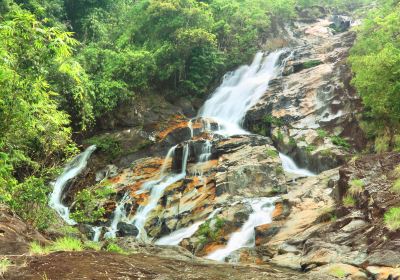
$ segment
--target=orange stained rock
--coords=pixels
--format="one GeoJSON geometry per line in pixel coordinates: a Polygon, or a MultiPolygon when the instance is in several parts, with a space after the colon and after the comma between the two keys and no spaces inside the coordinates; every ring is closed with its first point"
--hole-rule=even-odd
{"type": "Polygon", "coordinates": [[[210,254],[215,251],[224,247],[225,247],[225,245],[216,243],[217,242],[213,242],[206,245],[200,254],[200,256],[205,256],[210,254]]]}
{"type": "Polygon", "coordinates": [[[170,125],[166,128],[160,131],[157,135],[157,139],[161,140],[166,138],[169,134],[177,129],[181,128],[188,127],[188,121],[184,119],[183,118],[183,117],[179,115],[175,119],[170,121],[169,123],[170,125]]]}
{"type": "MultiPolygon", "coordinates": [[[[261,232],[265,232],[270,228],[271,224],[266,224],[264,225],[259,226],[255,229],[257,229],[257,231],[261,232]]],[[[261,237],[257,237],[255,241],[256,246],[259,246],[263,244],[264,243],[264,239],[261,237]]]]}
{"type": "Polygon", "coordinates": [[[272,218],[274,219],[280,216],[281,214],[282,216],[283,210],[283,204],[281,203],[276,203],[275,206],[275,208],[272,214],[272,218]]]}
{"type": "Polygon", "coordinates": [[[117,183],[121,182],[122,179],[120,175],[112,178],[110,178],[108,179],[110,183],[116,184],[117,183]]]}

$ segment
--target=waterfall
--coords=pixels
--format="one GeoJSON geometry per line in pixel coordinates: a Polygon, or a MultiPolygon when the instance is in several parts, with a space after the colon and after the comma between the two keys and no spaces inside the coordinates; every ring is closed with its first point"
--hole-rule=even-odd
{"type": "Polygon", "coordinates": [[[116,236],[116,232],[118,231],[118,225],[121,220],[126,217],[125,205],[126,203],[129,199],[129,194],[125,193],[123,197],[118,204],[115,210],[114,209],[113,219],[110,226],[108,231],[104,234],[104,238],[108,239],[117,237],[116,236]]]}
{"type": "Polygon", "coordinates": [[[267,57],[261,52],[257,53],[251,65],[247,66],[241,66],[236,70],[225,75],[222,83],[205,103],[199,112],[199,117],[206,119],[210,118],[217,122],[220,126],[218,133],[228,136],[236,134],[247,134],[247,132],[241,128],[246,112],[253,106],[254,106],[266,91],[268,89],[269,81],[277,75],[279,67],[277,62],[284,50],[280,50],[270,53],[267,57]]]}
{"type": "Polygon", "coordinates": [[[96,146],[94,145],[89,147],[82,153],[77,156],[69,163],[65,167],[63,172],[56,180],[53,184],[53,191],[50,196],[49,206],[55,210],[67,224],[71,225],[75,225],[77,223],[69,217],[69,208],[62,204],[62,196],[67,185],[69,181],[79,175],[83,171],[86,166],[90,156],[95,150],[96,146]]]}
{"type": "Polygon", "coordinates": [[[252,209],[252,213],[250,214],[247,221],[243,225],[239,231],[232,234],[226,246],[226,247],[216,250],[205,258],[219,261],[223,261],[233,252],[241,248],[248,247],[255,247],[255,227],[266,224],[271,223],[272,219],[272,215],[274,208],[274,202],[277,198],[257,198],[245,200],[245,202],[249,203],[252,209]]]}
{"type": "Polygon", "coordinates": [[[102,227],[92,227],[92,229],[94,233],[92,241],[94,242],[98,242],[99,241],[102,229],[102,227]]]}
{"type": "Polygon", "coordinates": [[[173,232],[167,236],[161,238],[154,243],[157,245],[166,245],[171,246],[178,245],[183,239],[188,238],[189,238],[195,234],[201,225],[205,223],[206,221],[214,218],[217,213],[221,211],[222,208],[216,208],[205,220],[197,222],[188,227],[182,228],[177,230],[173,232]]]}
{"type": "Polygon", "coordinates": [[[202,146],[202,152],[199,157],[199,161],[198,162],[202,163],[208,161],[210,159],[211,155],[212,144],[210,140],[206,140],[202,146]]]}
{"type": "Polygon", "coordinates": [[[309,177],[311,176],[315,176],[315,174],[310,171],[306,169],[302,169],[297,166],[293,159],[292,159],[288,156],[281,153],[279,153],[279,155],[281,159],[283,168],[285,172],[301,176],[309,177]]]}
{"type": "Polygon", "coordinates": [[[184,179],[186,175],[187,162],[189,154],[189,145],[187,144],[183,147],[182,166],[182,171],[178,174],[173,174],[167,175],[158,180],[150,181],[143,184],[141,188],[137,193],[139,194],[145,191],[150,191],[150,192],[147,204],[139,206],[134,217],[130,222],[136,226],[139,231],[138,238],[143,240],[147,240],[147,234],[145,229],[145,225],[147,218],[150,213],[157,205],[159,200],[163,195],[166,188],[180,180],[184,179]]]}

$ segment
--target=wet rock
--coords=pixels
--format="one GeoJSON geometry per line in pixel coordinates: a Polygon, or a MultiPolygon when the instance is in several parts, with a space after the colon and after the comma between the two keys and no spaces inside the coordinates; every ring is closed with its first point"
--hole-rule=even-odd
{"type": "Polygon", "coordinates": [[[96,182],[98,182],[106,178],[115,177],[118,173],[118,167],[114,165],[107,165],[105,168],[100,170],[96,172],[95,177],[96,175],[96,182]]]}
{"type": "Polygon", "coordinates": [[[137,236],[139,232],[135,225],[131,224],[123,223],[125,222],[120,222],[119,224],[118,222],[117,229],[118,229],[117,234],[119,237],[130,236],[137,236]]]}
{"type": "Polygon", "coordinates": [[[335,30],[335,32],[339,32],[338,33],[347,31],[351,26],[351,22],[352,22],[351,18],[341,15],[334,15],[332,18],[333,23],[330,26],[331,28],[335,30]]]}

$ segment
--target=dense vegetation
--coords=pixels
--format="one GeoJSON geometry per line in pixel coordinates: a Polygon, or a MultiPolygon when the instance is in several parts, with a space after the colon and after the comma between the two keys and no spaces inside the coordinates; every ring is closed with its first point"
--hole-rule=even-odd
{"type": "MultiPolygon", "coordinates": [[[[146,0],[129,1],[125,0],[0,0],[0,203],[5,203],[27,220],[42,230],[51,223],[52,212],[46,207],[50,190],[49,181],[58,171],[58,166],[77,151],[72,135],[90,130],[102,115],[116,107],[120,101],[130,98],[137,98],[153,92],[171,97],[178,96],[202,96],[210,90],[225,72],[249,60],[256,50],[263,47],[279,25],[298,16],[304,8],[313,9],[317,5],[332,9],[347,10],[368,0],[343,1],[339,0],[316,1],[312,0],[146,0]]],[[[359,78],[355,80],[368,105],[370,93],[365,90],[362,81],[363,73],[358,69],[363,67],[358,57],[382,53],[387,55],[396,54],[398,45],[394,41],[396,29],[396,12],[392,11],[383,23],[391,28],[384,28],[370,39],[362,39],[375,24],[372,17],[362,31],[363,36],[355,50],[354,68],[359,78]],[[373,50],[363,50],[363,45],[372,46],[366,40],[382,40],[390,41],[392,45],[377,44],[373,50]]],[[[392,56],[384,66],[388,73],[387,80],[380,92],[388,95],[387,102],[396,101],[396,56],[392,56]]],[[[398,116],[398,103],[391,103],[389,112],[382,112],[370,105],[373,113],[395,120],[398,116]]],[[[391,11],[382,9],[380,13],[391,11]]]]}
{"type": "Polygon", "coordinates": [[[355,76],[353,82],[362,98],[366,108],[365,116],[366,120],[365,129],[369,136],[375,140],[375,149],[378,153],[393,149],[400,150],[400,133],[399,129],[400,113],[400,39],[399,35],[400,17],[400,6],[399,1],[391,0],[386,0],[381,7],[370,14],[359,29],[358,39],[356,44],[353,48],[351,57],[350,59],[355,76]]]}

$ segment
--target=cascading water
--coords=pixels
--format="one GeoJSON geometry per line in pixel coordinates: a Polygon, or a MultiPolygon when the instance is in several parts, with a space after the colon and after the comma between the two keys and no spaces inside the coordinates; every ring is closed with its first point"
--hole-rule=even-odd
{"type": "Polygon", "coordinates": [[[104,227],[100,227],[100,226],[98,227],[92,227],[93,232],[94,232],[92,240],[94,242],[98,242],[100,238],[102,229],[104,227]]]}
{"type": "Polygon", "coordinates": [[[126,217],[125,205],[128,200],[129,200],[129,196],[127,192],[125,194],[118,204],[114,212],[112,221],[108,231],[104,234],[104,238],[108,239],[110,238],[114,238],[116,237],[116,233],[118,230],[118,225],[121,220],[126,217]]]}
{"type": "Polygon", "coordinates": [[[161,238],[154,243],[157,245],[166,245],[171,246],[178,245],[182,240],[186,238],[190,238],[195,233],[196,233],[200,226],[206,222],[208,220],[212,219],[217,213],[221,211],[222,208],[216,208],[205,220],[197,222],[188,227],[182,228],[177,230],[173,232],[167,236],[161,238]]]}
{"type": "Polygon", "coordinates": [[[77,223],[69,217],[69,208],[62,204],[62,196],[64,192],[65,188],[70,180],[74,178],[82,172],[86,166],[90,156],[95,151],[96,147],[95,145],[89,147],[82,153],[75,157],[70,163],[66,165],[63,172],[57,179],[53,184],[53,191],[50,196],[49,206],[55,210],[67,224],[71,225],[75,225],[77,223]]]}
{"type": "Polygon", "coordinates": [[[159,200],[163,195],[166,188],[180,180],[182,180],[186,175],[187,162],[189,154],[189,147],[187,143],[183,148],[182,164],[182,168],[181,173],[177,174],[173,174],[167,175],[158,180],[152,181],[147,182],[143,184],[142,188],[136,193],[142,193],[145,191],[150,191],[150,192],[147,204],[139,206],[139,207],[133,219],[129,222],[134,224],[139,231],[137,238],[143,240],[147,240],[147,235],[146,231],[144,227],[148,216],[152,210],[156,207],[159,200]]]}
{"type": "Polygon", "coordinates": [[[310,171],[306,169],[299,168],[293,160],[288,156],[281,153],[279,153],[280,158],[281,158],[283,169],[288,173],[306,177],[315,176],[315,174],[310,171]]]}
{"type": "Polygon", "coordinates": [[[250,204],[253,211],[250,215],[248,219],[243,225],[239,231],[232,234],[226,246],[226,247],[217,250],[208,255],[206,258],[219,261],[223,261],[233,252],[241,248],[248,247],[255,247],[255,227],[266,224],[271,223],[272,219],[272,213],[275,207],[274,204],[276,198],[256,198],[254,199],[249,199],[244,201],[250,204]]]}
{"type": "Polygon", "coordinates": [[[246,113],[252,106],[254,106],[266,91],[268,89],[269,81],[278,74],[278,69],[277,62],[284,50],[280,50],[270,53],[266,58],[262,52],[257,53],[251,65],[249,66],[242,66],[233,72],[226,74],[221,85],[216,90],[213,94],[210,99],[208,99],[200,110],[199,117],[206,119],[211,119],[217,122],[220,126],[218,133],[227,136],[237,134],[248,134],[241,126],[246,113]]]}

